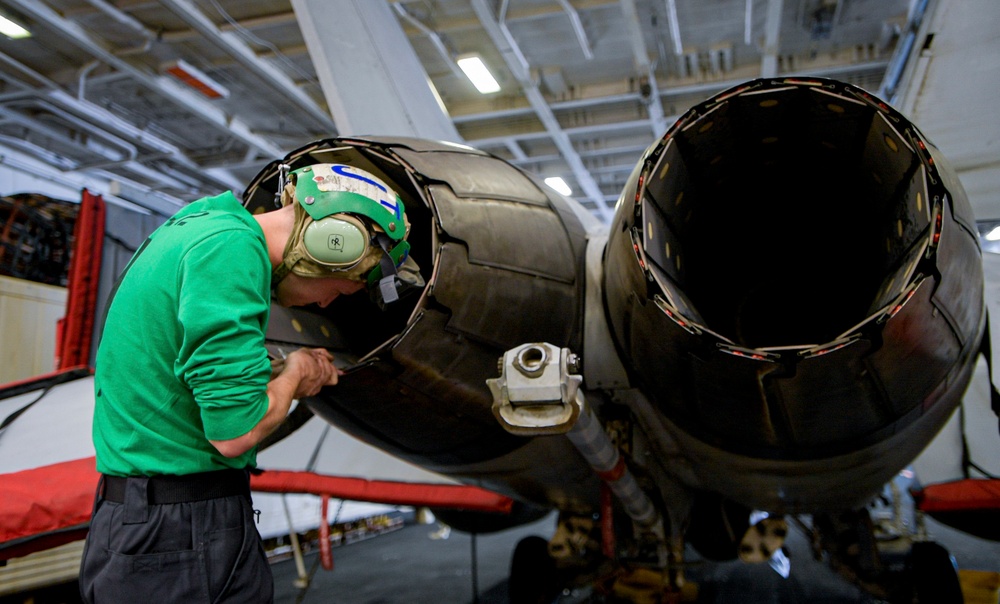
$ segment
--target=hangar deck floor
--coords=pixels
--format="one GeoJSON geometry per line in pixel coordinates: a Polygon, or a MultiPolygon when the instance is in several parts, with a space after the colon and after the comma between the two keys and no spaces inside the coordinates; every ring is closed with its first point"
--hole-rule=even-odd
{"type": "MultiPolygon", "coordinates": [[[[328,572],[319,567],[317,552],[305,554],[304,567],[313,577],[306,589],[298,586],[296,564],[290,557],[271,563],[275,579],[275,604],[397,604],[508,604],[508,575],[511,557],[518,540],[530,535],[549,537],[554,529],[554,516],[532,524],[498,533],[475,536],[453,531],[444,539],[437,524],[415,524],[411,519],[399,529],[333,549],[334,569],[328,572]]],[[[746,565],[738,562],[695,564],[686,577],[700,588],[695,604],[872,604],[876,602],[811,558],[808,544],[799,529],[792,527],[786,545],[792,563],[789,579],[783,579],[766,565],[746,565]]],[[[998,604],[998,584],[1000,580],[1000,543],[975,538],[928,520],[928,533],[952,553],[965,579],[970,570],[981,583],[977,588],[965,585],[966,604],[998,604]]],[[[76,581],[20,594],[0,597],[0,604],[80,604],[76,581]]],[[[598,600],[587,588],[560,595],[557,604],[592,604],[598,600]]]]}
{"type": "MultiPolygon", "coordinates": [[[[438,525],[406,524],[402,529],[370,539],[333,549],[334,570],[326,571],[319,567],[316,553],[305,556],[305,569],[317,569],[309,586],[303,590],[295,586],[296,568],[292,560],[274,563],[276,604],[298,604],[340,602],[354,604],[385,604],[401,602],[416,604],[508,604],[507,580],[511,555],[518,541],[528,535],[550,536],[554,528],[554,518],[546,518],[539,522],[499,533],[476,536],[475,541],[475,565],[473,561],[473,537],[453,530],[446,539],[439,538],[438,525]]],[[[802,532],[792,529],[786,545],[791,557],[791,574],[786,580],[765,565],[747,565],[739,562],[696,566],[687,576],[699,585],[698,603],[783,604],[869,604],[877,601],[844,581],[826,566],[813,560],[802,532]]],[[[928,528],[932,536],[951,551],[961,569],[1000,572],[1000,544],[971,537],[930,521],[928,528]]],[[[560,604],[581,604],[595,601],[588,589],[564,594],[556,601],[560,604]]],[[[998,601],[995,587],[991,592],[975,594],[976,600],[967,592],[967,604],[998,601]]]]}

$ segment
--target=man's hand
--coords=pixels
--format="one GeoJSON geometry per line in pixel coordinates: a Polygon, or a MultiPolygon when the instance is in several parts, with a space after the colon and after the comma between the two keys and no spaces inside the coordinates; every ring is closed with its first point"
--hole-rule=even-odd
{"type": "Polygon", "coordinates": [[[223,455],[230,458],[238,456],[255,446],[284,420],[287,414],[292,400],[305,396],[316,396],[324,386],[337,385],[341,371],[333,365],[333,357],[327,350],[320,348],[299,348],[280,361],[272,361],[272,378],[267,386],[268,408],[264,416],[250,432],[234,439],[222,441],[210,441],[223,455]]]}
{"type": "Polygon", "coordinates": [[[324,386],[336,385],[339,379],[340,371],[333,364],[333,356],[326,349],[318,348],[300,348],[287,356],[284,360],[284,366],[279,375],[289,371],[293,372],[293,376],[298,374],[298,385],[295,390],[294,397],[313,396],[319,393],[324,386]]]}

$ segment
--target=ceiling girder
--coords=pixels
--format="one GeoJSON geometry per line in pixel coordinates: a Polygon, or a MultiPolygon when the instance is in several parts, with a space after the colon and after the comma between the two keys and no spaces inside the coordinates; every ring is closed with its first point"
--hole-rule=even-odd
{"type": "Polygon", "coordinates": [[[604,194],[584,166],[569,137],[562,128],[549,105],[531,77],[529,64],[507,28],[502,21],[497,21],[490,7],[485,0],[471,0],[473,8],[490,38],[504,59],[508,68],[519,83],[525,96],[564,157],[586,197],[596,204],[601,218],[606,222],[610,222],[611,213],[604,200],[604,194]]]}
{"type": "Polygon", "coordinates": [[[241,120],[225,114],[221,109],[212,106],[198,98],[193,93],[166,77],[153,75],[132,65],[125,60],[117,56],[102,44],[94,39],[75,23],[66,19],[38,0],[6,0],[23,13],[53,29],[64,38],[69,39],[99,60],[120,71],[127,73],[138,82],[194,114],[209,124],[231,135],[245,144],[255,148],[264,155],[271,158],[283,156],[283,151],[269,141],[254,134],[241,120]]]}
{"type": "Polygon", "coordinates": [[[332,136],[336,131],[333,120],[329,113],[317,104],[290,78],[266,62],[258,58],[253,50],[234,33],[223,31],[206,16],[189,0],[158,0],[202,35],[234,57],[241,65],[255,73],[261,80],[292,102],[309,115],[323,128],[329,131],[332,136]]]}

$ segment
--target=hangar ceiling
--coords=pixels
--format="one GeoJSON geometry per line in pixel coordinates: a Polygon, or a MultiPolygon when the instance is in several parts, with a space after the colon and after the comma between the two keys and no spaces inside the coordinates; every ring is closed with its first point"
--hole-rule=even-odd
{"type": "MultiPolygon", "coordinates": [[[[394,53],[415,53],[462,142],[494,154],[543,177],[562,176],[578,200],[605,220],[642,151],[690,106],[732,85],[760,76],[816,75],[843,80],[884,96],[890,86],[914,15],[923,13],[923,0],[332,0],[322,5],[332,13],[360,2],[384,2],[406,38],[390,40],[394,53]],[[457,67],[457,58],[478,53],[498,80],[500,91],[481,95],[457,67]]],[[[296,14],[292,0],[0,0],[0,13],[30,30],[31,38],[13,39],[0,35],[0,145],[39,158],[59,170],[95,173],[122,183],[122,197],[147,191],[181,202],[228,188],[240,192],[262,165],[307,142],[344,133],[333,118],[300,24],[315,15],[296,14]]],[[[339,47],[338,61],[360,62],[367,58],[350,56],[339,47]]]]}

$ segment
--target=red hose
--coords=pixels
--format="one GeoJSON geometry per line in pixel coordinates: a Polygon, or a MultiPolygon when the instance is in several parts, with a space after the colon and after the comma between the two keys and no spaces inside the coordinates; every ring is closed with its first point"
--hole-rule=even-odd
{"type": "Polygon", "coordinates": [[[602,554],[606,557],[613,560],[615,557],[615,550],[616,546],[613,522],[614,522],[613,516],[612,495],[610,488],[606,483],[602,482],[600,494],[601,516],[602,554]]]}
{"type": "Polygon", "coordinates": [[[321,521],[319,529],[320,537],[319,541],[320,555],[320,559],[322,566],[325,570],[333,570],[334,566],[330,536],[330,527],[327,519],[329,498],[328,494],[321,495],[321,521]]]}

